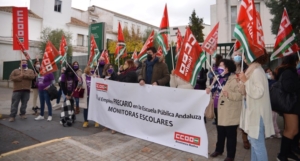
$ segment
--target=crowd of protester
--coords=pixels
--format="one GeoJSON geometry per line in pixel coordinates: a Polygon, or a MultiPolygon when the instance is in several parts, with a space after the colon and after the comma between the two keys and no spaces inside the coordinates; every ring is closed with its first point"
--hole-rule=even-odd
{"type": "MultiPolygon", "coordinates": [[[[196,87],[175,75],[173,70],[169,73],[168,67],[164,60],[164,56],[158,58],[156,49],[153,47],[147,49],[147,59],[143,62],[136,61],[129,59],[117,69],[114,65],[105,63],[104,59],[100,58],[97,65],[93,67],[86,66],[83,72],[81,70],[77,61],[62,69],[58,82],[59,86],[58,97],[53,107],[58,106],[62,95],[65,96],[64,101],[69,99],[76,114],[80,114],[80,108],[83,108],[84,128],[89,127],[88,113],[90,89],[92,77],[96,77],[114,81],[130,83],[139,83],[142,87],[146,84],[151,85],[167,86],[192,90],[206,90],[206,93],[210,95],[210,100],[213,106],[215,117],[214,121],[217,131],[217,141],[215,151],[211,153],[210,157],[217,157],[223,154],[226,142],[227,157],[224,161],[233,161],[235,157],[236,153],[238,129],[242,132],[242,138],[245,149],[251,149],[251,160],[256,161],[268,161],[267,150],[265,144],[265,138],[274,137],[281,139],[281,145],[277,159],[278,161],[295,160],[300,160],[296,155],[300,155],[299,142],[300,135],[299,130],[300,100],[299,102],[300,90],[300,84],[299,80],[300,70],[300,65],[298,57],[294,54],[282,58],[282,63],[274,71],[269,68],[265,69],[263,67],[269,60],[269,55],[266,53],[249,64],[241,53],[237,51],[233,53],[230,59],[225,59],[220,55],[214,55],[212,63],[212,67],[208,69],[202,68],[197,77],[196,87]],[[276,82],[280,82],[283,91],[287,93],[296,93],[298,99],[289,112],[280,112],[272,109],[270,97],[270,90],[276,82]],[[74,97],[72,93],[79,88],[85,89],[82,98],[74,97]],[[284,128],[281,132],[276,122],[279,116],[284,118],[284,128]]],[[[12,98],[11,112],[9,121],[14,122],[18,109],[18,105],[21,100],[20,115],[22,119],[26,119],[26,109],[29,98],[30,88],[32,88],[33,94],[33,110],[40,109],[40,114],[34,120],[43,120],[44,116],[45,102],[48,108],[48,121],[52,121],[52,107],[49,94],[47,90],[55,82],[53,72],[40,77],[39,72],[40,64],[37,60],[34,64],[35,71],[27,68],[27,62],[23,59],[19,69],[16,69],[11,73],[10,78],[14,83],[14,90],[12,98]],[[37,105],[37,99],[38,95],[40,100],[40,106],[37,105]]],[[[99,123],[95,123],[94,127],[100,127],[99,123]]],[[[116,132],[112,130],[113,135],[116,132]]]]}

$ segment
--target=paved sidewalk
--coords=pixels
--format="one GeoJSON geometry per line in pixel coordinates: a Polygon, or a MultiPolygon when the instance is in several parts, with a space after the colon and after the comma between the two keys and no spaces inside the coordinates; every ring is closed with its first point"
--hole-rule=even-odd
{"type": "MultiPolygon", "coordinates": [[[[36,144],[0,155],[0,161],[14,161],[49,160],[53,161],[70,160],[76,160],[123,161],[142,161],[146,160],[153,161],[203,161],[207,160],[212,161],[223,161],[226,156],[226,148],[222,156],[215,158],[207,158],[178,150],[140,139],[118,133],[116,134],[111,134],[110,131],[101,132],[102,128],[98,129],[91,127],[86,129],[80,128],[82,122],[76,123],[75,127],[67,127],[65,128],[58,124],[59,113],[58,111],[53,113],[55,119],[51,122],[33,122],[33,116],[31,116],[27,119],[28,123],[25,124],[24,121],[18,120],[14,123],[10,123],[6,120],[1,120],[0,124],[14,128],[15,130],[19,130],[25,134],[38,139],[41,143],[36,144]],[[40,139],[29,132],[33,130],[27,130],[24,126],[29,124],[32,124],[35,130],[42,132],[53,126],[59,126],[59,134],[62,132],[66,134],[57,139],[49,137],[40,139]],[[43,124],[39,126],[38,124],[43,124]],[[18,128],[23,126],[23,128],[18,128]]],[[[11,89],[0,88],[0,113],[8,115],[10,106],[11,89]]],[[[272,138],[266,140],[266,144],[269,158],[269,161],[274,161],[279,149],[280,139],[272,138]]],[[[250,150],[244,150],[241,137],[241,133],[239,131],[238,136],[237,149],[235,161],[250,161],[250,150]]],[[[212,121],[208,121],[206,125],[208,134],[209,144],[208,150],[210,153],[214,152],[216,140],[216,127],[212,123],[212,121]]],[[[279,125],[282,129],[282,117],[278,118],[279,125]]],[[[31,108],[31,100],[28,107],[31,108]]],[[[33,113],[29,109],[27,110],[29,113],[33,113]]],[[[53,134],[58,131],[53,131],[53,134]]]]}

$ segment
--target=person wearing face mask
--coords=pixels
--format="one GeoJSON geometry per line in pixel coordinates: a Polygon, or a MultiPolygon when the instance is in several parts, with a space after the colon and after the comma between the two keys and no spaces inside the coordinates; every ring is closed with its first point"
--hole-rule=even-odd
{"type": "Polygon", "coordinates": [[[163,86],[167,85],[167,82],[168,84],[170,80],[170,76],[168,68],[166,63],[162,62],[164,61],[163,56],[160,58],[156,56],[157,51],[155,47],[151,47],[147,49],[147,58],[142,65],[142,69],[138,77],[139,83],[142,86],[146,84],[158,85],[163,86]]]}
{"type": "Polygon", "coordinates": [[[208,95],[211,92],[213,96],[215,105],[218,109],[217,116],[216,114],[217,120],[216,122],[217,126],[217,140],[215,152],[210,155],[212,157],[216,157],[220,155],[224,152],[225,139],[227,139],[226,143],[227,153],[227,158],[223,161],[233,161],[235,157],[237,141],[237,130],[239,123],[240,119],[240,115],[242,107],[242,95],[239,90],[238,81],[236,81],[236,77],[235,73],[236,67],[233,61],[226,59],[222,59],[219,64],[218,70],[219,74],[218,78],[219,82],[215,81],[212,87],[206,89],[208,95]]]}
{"type": "Polygon", "coordinates": [[[137,83],[137,79],[136,68],[132,59],[127,59],[129,60],[126,60],[123,66],[124,71],[120,74],[119,74],[117,79],[119,80],[117,81],[124,82],[133,83],[137,83]]]}
{"type": "Polygon", "coordinates": [[[15,118],[18,112],[19,101],[20,102],[21,100],[20,115],[21,119],[26,119],[26,110],[28,101],[30,97],[30,90],[32,82],[32,81],[36,76],[36,75],[33,70],[27,68],[27,60],[22,60],[19,69],[14,69],[10,75],[10,80],[13,81],[13,92],[12,99],[10,116],[9,121],[11,122],[15,121],[15,118]]]}
{"type": "Polygon", "coordinates": [[[103,73],[102,78],[110,80],[116,80],[117,78],[117,76],[115,72],[114,73],[114,68],[112,64],[106,64],[103,70],[103,73]]]}
{"type": "MultiPolygon", "coordinates": [[[[84,120],[83,127],[85,128],[89,126],[88,114],[89,98],[91,82],[91,79],[94,74],[94,69],[87,66],[84,70],[84,72],[79,80],[81,85],[81,88],[85,89],[84,92],[84,97],[82,98],[80,98],[80,107],[84,109],[83,114],[84,120]]],[[[100,126],[96,121],[94,127],[98,127],[100,126]]]]}
{"type": "MultiPolygon", "coordinates": [[[[216,75],[218,75],[218,69],[217,71],[220,61],[223,59],[221,55],[217,54],[216,54],[214,58],[212,58],[212,68],[216,75]]],[[[214,75],[212,71],[211,72],[211,68],[207,74],[207,79],[208,77],[206,84],[208,86],[210,86],[214,78],[214,75]]]]}
{"type": "MultiPolygon", "coordinates": [[[[80,77],[81,77],[82,73],[82,71],[79,67],[79,63],[76,61],[75,60],[72,64],[72,66],[74,70],[75,71],[77,76],[80,77]]],[[[75,97],[74,96],[76,108],[75,114],[79,114],[80,113],[79,102],[79,98],[75,97]]]]}
{"type": "MultiPolygon", "coordinates": [[[[241,72],[242,57],[242,53],[239,51],[235,51],[232,56],[232,60],[233,60],[236,66],[236,69],[235,74],[238,76],[241,72]]],[[[251,148],[250,142],[249,142],[247,133],[246,133],[241,129],[240,129],[242,134],[241,137],[242,135],[243,145],[244,149],[248,149],[247,150],[251,148]]],[[[243,69],[245,72],[247,68],[248,67],[246,63],[245,64],[244,62],[243,69]]]]}
{"type": "Polygon", "coordinates": [[[101,79],[103,76],[103,70],[105,66],[106,62],[105,64],[105,60],[102,56],[101,58],[100,56],[99,60],[98,64],[99,62],[98,68],[96,72],[97,76],[98,74],[101,79]]]}
{"type": "Polygon", "coordinates": [[[40,67],[40,63],[39,61],[35,61],[34,64],[34,68],[35,68],[34,72],[36,76],[32,81],[31,90],[32,88],[33,94],[33,105],[32,110],[36,112],[35,113],[36,115],[37,111],[39,108],[37,105],[38,91],[37,85],[36,84],[39,72],[40,67]]]}

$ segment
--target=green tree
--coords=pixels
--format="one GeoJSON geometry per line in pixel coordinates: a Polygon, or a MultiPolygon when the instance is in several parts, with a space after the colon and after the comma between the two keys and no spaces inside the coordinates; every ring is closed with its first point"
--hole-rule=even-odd
{"type": "Polygon", "coordinates": [[[285,7],[288,13],[289,17],[290,20],[293,27],[294,33],[295,31],[297,41],[300,46],[300,16],[299,14],[300,4],[299,0],[279,0],[281,1],[275,0],[269,0],[266,4],[267,7],[270,8],[270,13],[275,16],[271,19],[272,25],[271,30],[274,35],[277,35],[279,28],[284,8],[285,7]]]}
{"type": "Polygon", "coordinates": [[[39,44],[39,48],[40,52],[44,54],[45,48],[48,41],[52,41],[50,42],[55,46],[57,50],[59,50],[60,42],[63,35],[65,36],[67,43],[68,47],[67,54],[67,61],[70,62],[72,61],[72,48],[71,41],[72,37],[71,33],[65,31],[61,29],[57,29],[53,30],[50,28],[44,28],[41,33],[40,40],[41,38],[41,43],[39,44]]]}
{"type": "Polygon", "coordinates": [[[193,34],[198,42],[204,42],[204,38],[203,29],[204,29],[203,22],[203,18],[199,18],[196,14],[195,10],[194,9],[190,17],[189,18],[189,26],[193,34]]]}

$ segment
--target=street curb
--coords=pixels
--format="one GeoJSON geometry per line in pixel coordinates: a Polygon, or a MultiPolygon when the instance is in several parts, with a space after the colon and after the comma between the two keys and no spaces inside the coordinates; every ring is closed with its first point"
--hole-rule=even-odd
{"type": "Polygon", "coordinates": [[[0,157],[1,158],[17,153],[23,151],[35,148],[41,146],[56,142],[61,141],[72,138],[70,137],[62,137],[64,138],[55,139],[44,142],[29,146],[16,150],[11,151],[6,153],[1,154],[0,157]]]}

